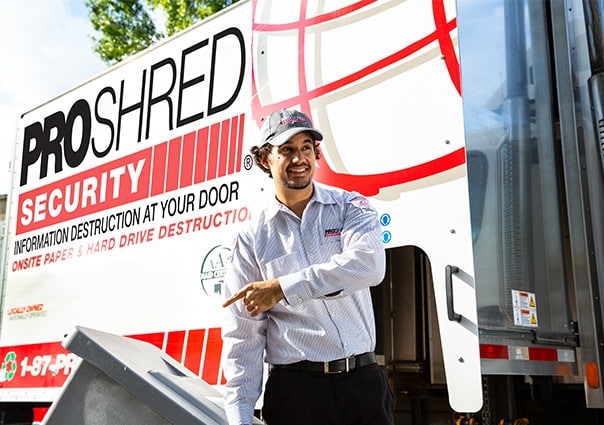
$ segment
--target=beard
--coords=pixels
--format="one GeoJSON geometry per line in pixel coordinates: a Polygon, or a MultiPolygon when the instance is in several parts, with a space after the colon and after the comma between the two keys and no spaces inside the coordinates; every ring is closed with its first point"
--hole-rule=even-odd
{"type": "Polygon", "coordinates": [[[282,183],[285,188],[295,190],[302,190],[306,188],[311,185],[314,173],[312,169],[310,170],[312,171],[304,176],[292,177],[285,174],[282,177],[282,183]]]}
{"type": "Polygon", "coordinates": [[[312,180],[311,178],[301,181],[296,181],[284,179],[284,186],[289,189],[297,190],[301,190],[306,188],[311,184],[312,180]]]}

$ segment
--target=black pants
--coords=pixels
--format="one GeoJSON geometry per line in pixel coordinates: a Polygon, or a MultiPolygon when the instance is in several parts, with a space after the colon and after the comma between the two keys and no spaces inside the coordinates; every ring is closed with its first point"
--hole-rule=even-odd
{"type": "Polygon", "coordinates": [[[273,369],[270,373],[265,389],[264,402],[262,410],[263,420],[268,425],[393,425],[394,395],[388,383],[386,373],[380,366],[374,364],[348,372],[333,374],[326,374],[285,369],[273,369]]]}

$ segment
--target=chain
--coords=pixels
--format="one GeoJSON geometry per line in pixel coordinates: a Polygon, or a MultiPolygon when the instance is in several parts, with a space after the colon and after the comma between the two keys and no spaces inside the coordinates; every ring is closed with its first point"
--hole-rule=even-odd
{"type": "Polygon", "coordinates": [[[491,425],[491,412],[490,401],[489,381],[488,377],[484,376],[482,378],[483,400],[483,404],[481,416],[481,425],[491,425]]]}

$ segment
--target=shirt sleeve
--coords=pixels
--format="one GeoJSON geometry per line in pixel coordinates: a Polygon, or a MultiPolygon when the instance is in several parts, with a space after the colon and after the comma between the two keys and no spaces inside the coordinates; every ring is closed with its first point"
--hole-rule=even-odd
{"type": "MultiPolygon", "coordinates": [[[[226,381],[224,389],[225,410],[230,425],[253,424],[253,414],[255,405],[262,391],[263,369],[263,360],[266,336],[266,315],[262,314],[254,318],[245,310],[240,299],[227,308],[222,328],[223,348],[223,362],[226,381]]],[[[248,283],[261,280],[258,270],[254,265],[252,251],[239,236],[232,251],[232,259],[225,283],[225,299],[248,283]]]]}
{"type": "Polygon", "coordinates": [[[385,274],[385,254],[377,212],[363,196],[351,194],[344,200],[344,221],[341,236],[341,252],[332,256],[322,263],[313,264],[297,272],[278,277],[287,302],[291,305],[298,305],[310,299],[326,299],[346,296],[352,293],[381,283],[385,274]]]}

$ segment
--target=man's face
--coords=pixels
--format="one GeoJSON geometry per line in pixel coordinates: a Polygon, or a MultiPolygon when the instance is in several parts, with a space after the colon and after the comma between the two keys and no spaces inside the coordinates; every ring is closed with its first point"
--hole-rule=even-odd
{"type": "Polygon", "coordinates": [[[275,184],[280,185],[284,188],[298,190],[306,188],[311,184],[315,168],[316,155],[315,154],[314,141],[308,132],[300,132],[295,135],[285,143],[278,147],[273,147],[271,152],[266,159],[267,163],[266,165],[271,171],[275,184]]]}

